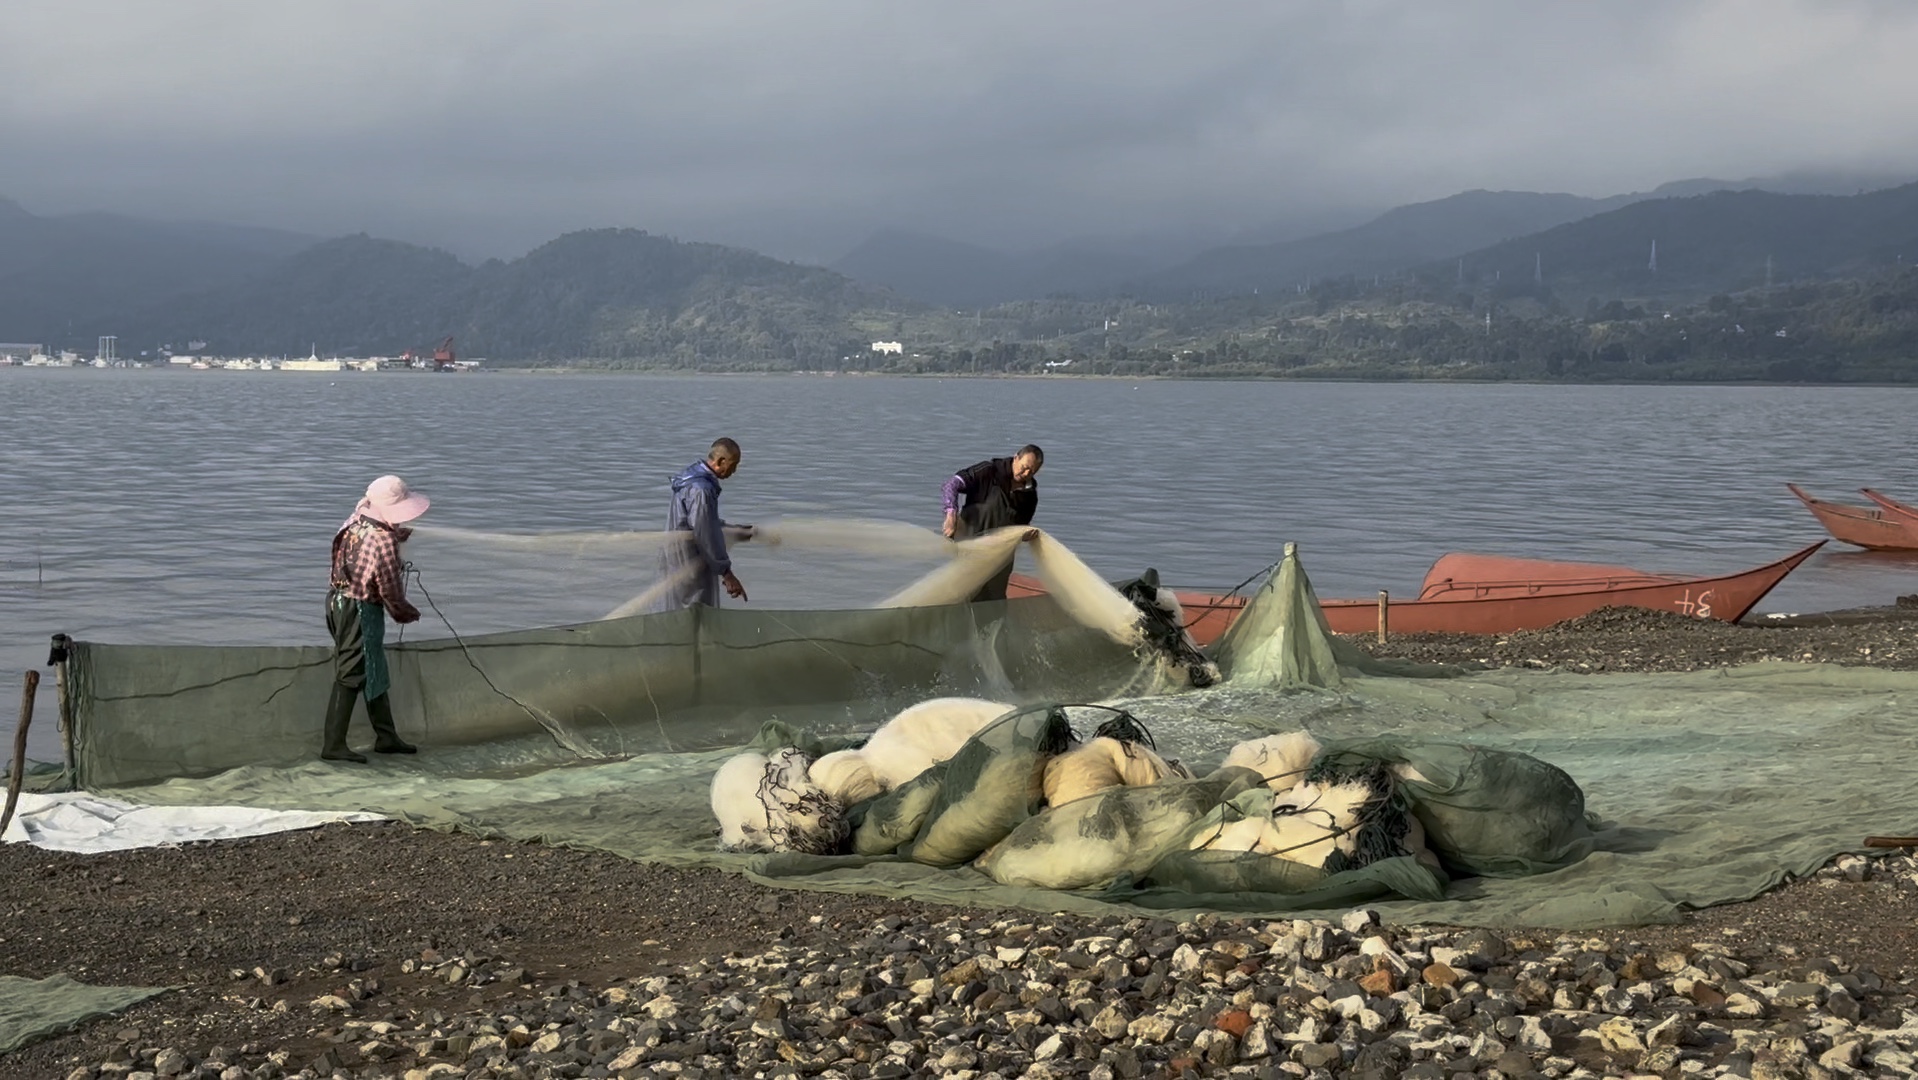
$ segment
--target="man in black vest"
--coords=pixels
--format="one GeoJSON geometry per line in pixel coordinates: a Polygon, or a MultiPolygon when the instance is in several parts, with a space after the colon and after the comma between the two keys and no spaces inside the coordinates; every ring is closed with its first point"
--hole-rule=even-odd
{"type": "MultiPolygon", "coordinates": [[[[948,538],[959,539],[977,536],[997,528],[1032,523],[1038,500],[1036,477],[1044,462],[1044,453],[1038,445],[1027,444],[1010,457],[984,460],[949,477],[943,488],[944,516],[942,531],[948,538]],[[963,507],[958,501],[963,492],[963,507]]],[[[1004,568],[975,594],[973,601],[1005,600],[1012,564],[1009,559],[1004,568]]]]}

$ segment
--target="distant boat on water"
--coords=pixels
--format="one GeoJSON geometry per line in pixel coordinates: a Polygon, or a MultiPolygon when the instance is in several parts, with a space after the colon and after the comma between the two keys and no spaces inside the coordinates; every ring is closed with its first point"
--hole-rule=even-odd
{"type": "Polygon", "coordinates": [[[1787,483],[1788,489],[1799,498],[1834,538],[1869,550],[1918,551],[1918,509],[1870,489],[1863,489],[1863,493],[1875,503],[1873,507],[1865,507],[1819,499],[1794,484],[1787,483]]]}

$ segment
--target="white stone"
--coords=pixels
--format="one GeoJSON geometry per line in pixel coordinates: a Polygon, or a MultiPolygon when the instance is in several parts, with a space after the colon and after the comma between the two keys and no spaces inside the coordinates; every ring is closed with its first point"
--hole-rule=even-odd
{"type": "Polygon", "coordinates": [[[1724,1007],[1727,1017],[1744,1019],[1761,1018],[1766,1015],[1766,1009],[1763,1003],[1742,992],[1729,995],[1724,1007]]]}
{"type": "Polygon", "coordinates": [[[1677,1016],[1669,1016],[1645,1031],[1644,1040],[1647,1046],[1679,1046],[1687,1032],[1685,1023],[1677,1016]]]}
{"type": "Polygon", "coordinates": [[[1534,1055],[1549,1054],[1553,1047],[1550,1035],[1545,1032],[1538,1018],[1534,1016],[1520,1016],[1521,1030],[1516,1040],[1520,1047],[1528,1053],[1534,1055]]]}
{"type": "Polygon", "coordinates": [[[1175,977],[1185,975],[1197,970],[1200,966],[1201,960],[1200,954],[1189,944],[1183,944],[1174,952],[1170,962],[1170,971],[1175,977]]]}
{"type": "Polygon", "coordinates": [[[1128,1026],[1127,1031],[1133,1038],[1154,1043],[1161,1043],[1173,1033],[1177,1025],[1172,1019],[1157,1013],[1148,1013],[1133,1020],[1128,1026]]]}
{"type": "Polygon", "coordinates": [[[1115,1041],[1127,1033],[1129,1023],[1132,1019],[1126,1005],[1121,1001],[1115,1001],[1095,1016],[1091,1024],[1092,1029],[1108,1041],[1115,1041]]]}
{"type": "Polygon", "coordinates": [[[1819,1064],[1827,1068],[1856,1069],[1863,1059],[1864,1044],[1862,1040],[1852,1039],[1837,1043],[1818,1058],[1819,1064]]]}
{"type": "Polygon", "coordinates": [[[1621,1054],[1644,1051],[1645,1046],[1631,1021],[1623,1017],[1613,1017],[1600,1024],[1595,1033],[1601,1044],[1608,1053],[1621,1054]]]}
{"type": "Polygon", "coordinates": [[[1239,1054],[1244,1059],[1257,1059],[1271,1056],[1272,1048],[1269,1030],[1264,1022],[1255,1022],[1247,1030],[1240,1043],[1239,1054]]]}

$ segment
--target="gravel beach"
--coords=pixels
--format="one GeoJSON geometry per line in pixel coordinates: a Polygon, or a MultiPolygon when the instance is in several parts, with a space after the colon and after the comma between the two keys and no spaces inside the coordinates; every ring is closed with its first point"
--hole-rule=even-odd
{"type": "MultiPolygon", "coordinates": [[[[89,856],[0,847],[0,972],[176,989],[118,1015],[0,1058],[0,1077],[118,1078],[920,1076],[1700,1076],[1807,1077],[1909,1074],[1918,1061],[1918,860],[1909,849],[1845,858],[1754,901],[1691,913],[1676,925],[1578,933],[1384,926],[1363,910],[1333,922],[1052,917],[762,887],[726,873],[639,865],[606,855],[380,824],[337,826],[245,840],[89,856]]],[[[1607,671],[1686,670],[1772,658],[1918,669],[1918,609],[1901,607],[1730,626],[1647,612],[1608,610],[1546,630],[1491,638],[1412,634],[1363,648],[1418,660],[1607,671]]],[[[1918,833],[1918,823],[1886,822],[1887,831],[1918,833]]]]}

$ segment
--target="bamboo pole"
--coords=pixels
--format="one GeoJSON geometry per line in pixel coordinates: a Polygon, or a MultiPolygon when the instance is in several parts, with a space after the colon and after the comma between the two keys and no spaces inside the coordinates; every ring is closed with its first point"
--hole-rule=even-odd
{"type": "Polygon", "coordinates": [[[1389,590],[1380,589],[1378,595],[1378,614],[1376,639],[1378,644],[1385,644],[1388,639],[1388,628],[1389,590]]]}
{"type": "Polygon", "coordinates": [[[37,670],[29,670],[26,674],[19,719],[14,738],[11,764],[4,807],[0,812],[0,836],[4,834],[13,816],[24,779],[24,769],[28,731],[33,712],[40,675],[37,670]]]}

